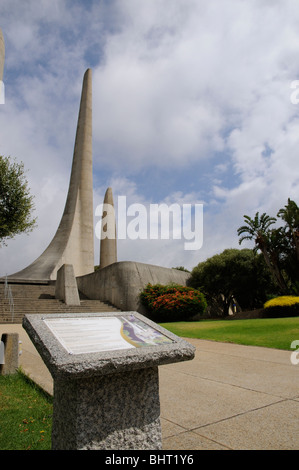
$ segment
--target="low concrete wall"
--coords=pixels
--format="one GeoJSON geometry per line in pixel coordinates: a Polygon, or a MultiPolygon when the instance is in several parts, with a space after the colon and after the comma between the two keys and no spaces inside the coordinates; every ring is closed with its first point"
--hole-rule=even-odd
{"type": "Polygon", "coordinates": [[[146,315],[146,312],[139,299],[139,294],[148,283],[157,284],[157,283],[164,284],[176,283],[181,285],[185,285],[190,275],[189,273],[175,269],[167,268],[147,264],[126,261],[115,263],[88,275],[77,277],[77,281],[78,289],[90,299],[99,299],[103,301],[109,302],[118,308],[124,311],[136,311],[146,315]]]}

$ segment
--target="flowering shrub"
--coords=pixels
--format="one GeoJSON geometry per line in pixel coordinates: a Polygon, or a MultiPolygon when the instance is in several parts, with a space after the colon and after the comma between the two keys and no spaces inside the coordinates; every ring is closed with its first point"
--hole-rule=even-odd
{"type": "Polygon", "coordinates": [[[264,304],[264,316],[269,317],[278,317],[299,316],[299,296],[281,296],[272,299],[268,301],[264,304]]]}
{"type": "Polygon", "coordinates": [[[264,304],[264,308],[266,308],[278,306],[289,306],[297,304],[299,304],[299,296],[282,296],[271,299],[264,304]]]}
{"type": "Polygon", "coordinates": [[[154,319],[160,322],[167,321],[172,321],[187,320],[198,314],[203,314],[207,306],[207,305],[204,295],[196,289],[179,285],[167,285],[155,284],[157,285],[148,284],[140,295],[141,301],[154,319]]]}

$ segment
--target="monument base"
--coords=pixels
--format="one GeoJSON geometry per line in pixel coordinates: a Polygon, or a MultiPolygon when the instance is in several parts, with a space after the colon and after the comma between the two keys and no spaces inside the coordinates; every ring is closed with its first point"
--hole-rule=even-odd
{"type": "Polygon", "coordinates": [[[54,380],[53,430],[52,437],[52,450],[160,450],[162,439],[161,435],[158,372],[158,367],[155,367],[122,373],[77,380],[54,380]]]}

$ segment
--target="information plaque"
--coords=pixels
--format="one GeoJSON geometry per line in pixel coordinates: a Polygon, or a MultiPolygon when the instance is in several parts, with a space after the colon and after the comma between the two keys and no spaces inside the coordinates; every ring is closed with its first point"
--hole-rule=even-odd
{"type": "Polygon", "coordinates": [[[162,446],[160,415],[159,382],[158,366],[194,359],[195,347],[146,317],[135,311],[125,312],[111,312],[37,314],[25,315],[22,324],[52,376],[54,384],[52,439],[52,450],[160,450],[162,446]]]}
{"type": "Polygon", "coordinates": [[[69,354],[77,354],[92,353],[125,349],[140,348],[146,346],[155,346],[169,343],[173,343],[173,340],[164,335],[133,315],[116,316],[81,317],[61,318],[45,318],[44,322],[56,338],[69,354]]]}

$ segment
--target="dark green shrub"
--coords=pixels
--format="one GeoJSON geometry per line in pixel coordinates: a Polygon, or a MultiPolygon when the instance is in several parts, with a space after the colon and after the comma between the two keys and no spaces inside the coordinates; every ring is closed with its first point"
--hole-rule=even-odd
{"type": "Polygon", "coordinates": [[[148,311],[152,319],[158,322],[179,321],[185,321],[190,319],[196,315],[202,315],[206,309],[207,305],[204,295],[199,290],[189,287],[173,284],[175,285],[148,284],[140,295],[141,301],[148,311]]]}

